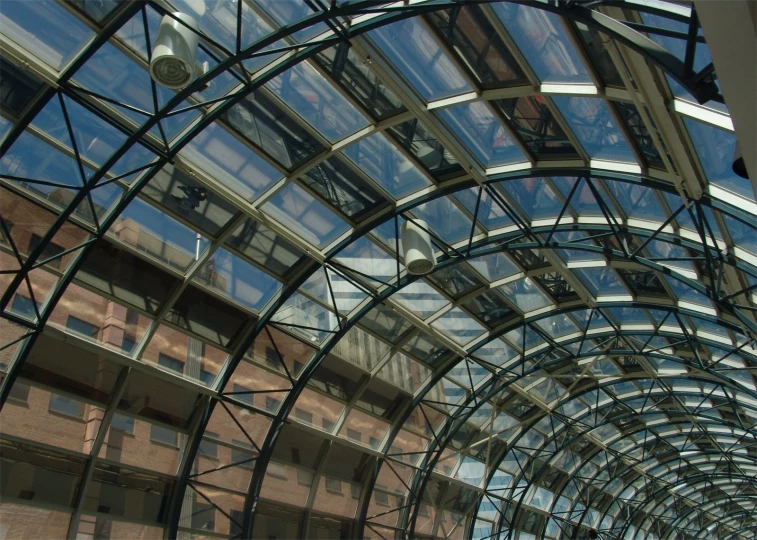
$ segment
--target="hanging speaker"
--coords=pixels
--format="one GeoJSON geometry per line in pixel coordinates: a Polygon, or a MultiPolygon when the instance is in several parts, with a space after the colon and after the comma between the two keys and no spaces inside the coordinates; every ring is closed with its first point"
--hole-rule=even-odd
{"type": "Polygon", "coordinates": [[[198,28],[197,22],[189,15],[177,12],[163,17],[161,21],[151,59],[150,66],[150,74],[155,82],[167,88],[178,89],[186,87],[192,80],[195,74],[195,60],[200,36],[195,32],[198,28]]]}
{"type": "Polygon", "coordinates": [[[427,225],[425,221],[419,220],[405,222],[402,228],[402,238],[405,266],[410,274],[417,275],[424,275],[429,273],[435,268],[435,258],[430,236],[427,230],[427,225]]]}

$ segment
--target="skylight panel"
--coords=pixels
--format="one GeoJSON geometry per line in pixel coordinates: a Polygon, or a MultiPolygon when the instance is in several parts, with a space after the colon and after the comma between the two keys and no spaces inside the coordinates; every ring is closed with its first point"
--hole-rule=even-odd
{"type": "MultiPolygon", "coordinates": [[[[260,6],[281,26],[290,25],[316,13],[306,3],[299,0],[254,0],[260,6]]],[[[298,42],[305,42],[320,34],[328,30],[328,26],[322,22],[309,26],[292,34],[292,38],[298,42]]]]}
{"type": "Polygon", "coordinates": [[[511,180],[499,183],[502,188],[518,205],[524,213],[526,218],[532,221],[547,218],[557,218],[564,204],[555,194],[553,190],[548,184],[545,178],[530,178],[511,180]]]}
{"type": "Polygon", "coordinates": [[[291,229],[303,239],[320,248],[327,245],[349,229],[349,225],[320,203],[308,193],[294,183],[290,183],[264,204],[262,208],[265,212],[285,226],[291,229]]]}
{"type": "Polygon", "coordinates": [[[493,199],[486,190],[482,191],[480,202],[478,202],[479,188],[470,188],[470,189],[459,191],[453,195],[465,208],[472,215],[476,215],[477,223],[484,226],[486,229],[491,230],[514,224],[512,220],[507,214],[500,204],[493,199]],[[478,211],[475,210],[478,203],[478,211]]]}
{"type": "MultiPolygon", "coordinates": [[[[527,277],[499,287],[500,291],[520,309],[524,314],[551,305],[551,302],[545,294],[541,292],[531,279],[527,277]]],[[[520,343],[515,344],[520,346],[520,343]]]]}
{"type": "Polygon", "coordinates": [[[440,47],[433,37],[423,26],[418,18],[409,18],[380,28],[369,33],[368,35],[426,102],[472,91],[470,87],[463,76],[440,47]]]}
{"type": "Polygon", "coordinates": [[[590,158],[611,161],[635,163],[636,159],[632,151],[615,122],[605,102],[599,98],[553,96],[553,100],[586,151],[590,158]]]}
{"type": "Polygon", "coordinates": [[[50,0],[36,0],[32,1],[12,1],[4,2],[0,11],[0,32],[26,49],[51,67],[59,70],[65,66],[93,35],[93,31],[81,22],[57,2],[50,0]]]}
{"type": "MultiPolygon", "coordinates": [[[[471,220],[460,211],[452,202],[449,197],[440,197],[413,208],[412,213],[418,218],[425,221],[430,231],[450,245],[470,237],[472,226],[471,220]]],[[[475,235],[478,231],[474,229],[473,234],[475,235]]]]}
{"type": "Polygon", "coordinates": [[[569,39],[559,17],[548,11],[512,3],[493,3],[492,7],[541,82],[566,83],[593,83],[575,48],[569,39]]]}
{"type": "Polygon", "coordinates": [[[485,329],[464,312],[458,308],[454,308],[432,322],[431,326],[441,331],[460,345],[464,345],[484,333],[485,329]]]}
{"type": "Polygon", "coordinates": [[[708,180],[712,183],[727,190],[753,201],[755,200],[755,194],[749,179],[745,179],[735,174],[732,168],[733,158],[736,145],[736,136],[732,133],[692,119],[687,117],[682,117],[688,132],[700,163],[708,180]]]}
{"type": "Polygon", "coordinates": [[[450,303],[448,299],[439,293],[432,287],[422,280],[418,280],[411,283],[396,293],[393,297],[398,303],[418,316],[425,319],[450,303]]]}
{"type": "Polygon", "coordinates": [[[342,153],[348,157],[366,174],[379,184],[391,195],[397,199],[420,190],[430,184],[429,180],[424,176],[412,162],[395,148],[383,133],[376,133],[349,146],[342,153]]]}
{"type": "Polygon", "coordinates": [[[486,103],[478,101],[441,110],[437,113],[452,130],[484,167],[489,167],[527,161],[525,157],[498,119],[491,111],[486,103]]]}
{"type": "Polygon", "coordinates": [[[624,286],[616,274],[608,267],[600,267],[596,268],[582,268],[573,270],[595,296],[622,295],[629,295],[629,291],[624,286]]]}
{"type": "Polygon", "coordinates": [[[180,153],[190,161],[202,169],[216,180],[249,201],[253,201],[277,180],[281,178],[282,174],[228,131],[214,122],[201,131],[180,153]]]}
{"type": "Polygon", "coordinates": [[[262,271],[222,248],[218,248],[212,255],[194,277],[194,281],[205,285],[210,288],[258,313],[272,297],[283,285],[262,271]]]}
{"type": "Polygon", "coordinates": [[[619,206],[628,218],[633,218],[646,220],[656,222],[662,224],[667,218],[662,206],[653,190],[639,184],[607,180],[605,184],[614,197],[619,206]]]}
{"type": "Polygon", "coordinates": [[[322,76],[306,62],[301,62],[267,83],[266,87],[274,93],[329,141],[336,142],[368,125],[367,119],[322,76]]]}

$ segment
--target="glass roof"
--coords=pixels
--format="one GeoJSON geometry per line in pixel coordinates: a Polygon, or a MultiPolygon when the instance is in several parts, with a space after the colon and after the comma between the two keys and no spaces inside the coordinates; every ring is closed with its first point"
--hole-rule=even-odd
{"type": "Polygon", "coordinates": [[[693,6],[684,2],[541,2],[246,0],[39,0],[0,3],[0,329],[0,515],[8,537],[62,538],[654,538],[754,538],[757,533],[757,243],[757,208],[751,183],[730,171],[736,137],[693,6]],[[186,88],[170,91],[151,80],[148,67],[162,18],[184,12],[197,22],[199,71],[186,88]],[[419,277],[406,272],[401,231],[408,221],[427,229],[436,260],[434,272],[419,277]]]}

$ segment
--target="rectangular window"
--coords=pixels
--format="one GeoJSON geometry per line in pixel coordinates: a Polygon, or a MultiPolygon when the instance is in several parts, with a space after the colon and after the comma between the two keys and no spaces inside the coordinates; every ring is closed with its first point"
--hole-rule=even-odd
{"type": "Polygon", "coordinates": [[[370,437],[369,439],[369,443],[370,447],[374,449],[378,449],[380,442],[380,440],[374,437],[370,437]]]}
{"type": "Polygon", "coordinates": [[[360,432],[353,429],[347,428],[347,438],[356,442],[361,442],[361,436],[362,436],[360,432]]]}
{"type": "Polygon", "coordinates": [[[211,505],[200,501],[197,495],[193,505],[191,520],[191,528],[208,531],[213,531],[215,526],[215,508],[211,505]]]}
{"type": "Polygon", "coordinates": [[[342,494],[342,482],[337,479],[325,477],[325,486],[327,491],[333,493],[338,494],[342,494]]]}
{"type": "Polygon", "coordinates": [[[133,338],[125,336],[122,340],[121,349],[125,354],[129,355],[133,352],[136,346],[136,342],[133,338]]]}
{"type": "Polygon", "coordinates": [[[332,433],[334,429],[336,423],[332,421],[325,418],[323,418],[322,421],[322,425],[325,431],[332,433]]]}
{"type": "Polygon", "coordinates": [[[362,491],[361,486],[360,484],[355,483],[351,483],[351,494],[352,498],[357,499],[359,499],[362,491]]]}
{"type": "Polygon", "coordinates": [[[19,315],[31,320],[35,319],[36,315],[34,304],[30,298],[17,294],[16,293],[11,306],[11,311],[19,315]]]}
{"type": "Polygon", "coordinates": [[[384,506],[388,506],[389,505],[389,501],[388,494],[380,491],[374,491],[376,504],[384,506]]]}
{"type": "Polygon", "coordinates": [[[247,388],[237,384],[233,384],[232,389],[235,398],[244,403],[253,407],[254,403],[254,394],[250,393],[243,393],[251,391],[247,388]]]}
{"type": "Polygon", "coordinates": [[[30,389],[29,385],[17,379],[12,386],[8,397],[19,402],[27,403],[30,389]]]}
{"type": "Polygon", "coordinates": [[[200,375],[200,380],[204,385],[208,386],[212,386],[215,380],[215,375],[207,371],[203,370],[201,370],[200,375]]]}
{"type": "Polygon", "coordinates": [[[275,348],[271,347],[265,347],[265,360],[267,365],[273,369],[278,370],[281,368],[281,364],[278,353],[276,352],[275,348]]]}
{"type": "Polygon", "coordinates": [[[131,417],[119,413],[115,413],[111,421],[111,428],[114,429],[131,434],[134,432],[135,419],[131,417]]]}
{"type": "Polygon", "coordinates": [[[300,420],[312,426],[313,420],[313,415],[308,412],[298,408],[295,408],[295,417],[300,420]]]}
{"type": "Polygon", "coordinates": [[[53,393],[52,392],[49,407],[50,410],[61,414],[82,418],[84,414],[84,403],[68,397],[53,393]]]}
{"type": "Polygon", "coordinates": [[[230,529],[229,534],[233,537],[241,537],[242,533],[242,527],[244,516],[243,511],[231,509],[230,514],[231,519],[230,524],[230,529]]]}
{"type": "Polygon", "coordinates": [[[184,371],[184,362],[180,361],[162,353],[159,353],[158,365],[182,375],[184,371]]]}
{"type": "Polygon", "coordinates": [[[177,432],[173,430],[161,426],[155,425],[151,425],[151,433],[150,437],[152,441],[158,442],[166,444],[173,446],[177,446],[177,432]]]}
{"type": "Polygon", "coordinates": [[[266,473],[274,477],[282,479],[287,480],[287,469],[286,465],[281,464],[273,462],[269,462],[268,466],[266,469],[266,473]]]}
{"type": "Polygon", "coordinates": [[[239,467],[252,468],[254,464],[254,461],[250,461],[254,456],[253,447],[249,442],[233,439],[232,443],[245,449],[231,448],[231,457],[232,463],[239,463],[239,467]]]}
{"type": "Polygon", "coordinates": [[[299,484],[308,486],[311,485],[313,477],[313,473],[307,470],[297,468],[297,480],[299,484]]]}
{"type": "Polygon", "coordinates": [[[294,371],[293,376],[297,377],[304,367],[302,362],[296,360],[293,361],[294,371]]]}
{"type": "Polygon", "coordinates": [[[206,439],[206,437],[210,439],[218,439],[218,434],[206,431],[205,434],[200,443],[198,449],[199,454],[208,457],[217,458],[218,454],[218,447],[217,443],[210,440],[206,439]]]}
{"type": "MultiPolygon", "coordinates": [[[[52,242],[48,242],[37,261],[42,262],[48,259],[59,256],[64,250],[64,248],[52,242]]],[[[30,240],[28,248],[30,252],[37,248],[43,238],[36,234],[32,234],[30,240]]],[[[47,263],[47,266],[57,269],[60,269],[62,258],[58,258],[47,263]]]]}
{"type": "Polygon", "coordinates": [[[87,337],[96,338],[99,333],[100,328],[87,322],[72,316],[69,316],[66,323],[66,328],[73,333],[87,337]]]}
{"type": "Polygon", "coordinates": [[[281,403],[281,400],[267,396],[266,397],[266,411],[274,413],[278,410],[281,403]]]}

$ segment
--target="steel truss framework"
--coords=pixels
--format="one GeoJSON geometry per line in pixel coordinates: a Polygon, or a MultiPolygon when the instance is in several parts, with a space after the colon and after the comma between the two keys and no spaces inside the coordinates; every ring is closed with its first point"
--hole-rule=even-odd
{"type": "MultiPolygon", "coordinates": [[[[430,334],[451,350],[401,412],[373,459],[361,493],[352,536],[361,537],[370,529],[381,536],[395,533],[414,537],[423,504],[445,504],[429,491],[440,476],[436,467],[448,449],[468,455],[483,441],[459,442],[484,404],[504,402],[529,391],[518,385],[536,374],[554,373],[572,381],[569,392],[558,400],[531,399],[532,413],[517,426],[484,437],[485,449],[475,455],[485,461],[485,480],[459,508],[467,535],[474,535],[479,517],[488,513],[491,531],[475,537],[512,537],[518,529],[540,535],[553,525],[572,538],[593,527],[607,537],[620,537],[646,523],[658,536],[717,534],[755,537],[754,503],[757,492],[753,475],[742,468],[757,461],[757,434],[744,411],[754,411],[757,393],[734,374],[749,371],[723,361],[736,356],[757,364],[751,349],[757,326],[750,297],[757,272],[732,239],[714,233],[727,219],[748,230],[757,229],[757,219],[748,211],[707,195],[693,199],[698,182],[682,182],[676,173],[654,176],[591,169],[586,154],[578,165],[557,168],[525,150],[529,163],[514,172],[486,171],[436,125],[434,131],[468,168],[468,173],[414,195],[359,222],[324,250],[298,242],[310,257],[258,316],[249,316],[212,388],[197,399],[167,516],[166,537],[177,537],[188,488],[200,496],[239,528],[238,537],[251,538],[265,474],[282,429],[302,391],[329,353],[373,309],[385,303],[406,316],[410,315],[392,297],[416,280],[401,271],[377,288],[370,285],[375,279],[339,262],[339,255],[383,224],[399,225],[422,205],[474,188],[477,192],[468,238],[451,244],[430,230],[439,251],[436,269],[443,270],[489,254],[506,253],[525,258],[539,252],[545,263],[523,272],[534,278],[558,271],[557,251],[596,253],[606,258],[610,267],[636,271],[659,284],[664,276],[707,298],[715,308],[699,312],[689,304],[655,300],[654,295],[600,302],[574,281],[560,277],[557,284],[575,291],[577,299],[548,312],[507,317],[469,345],[463,347],[419,319],[408,317],[418,331],[430,334]],[[273,318],[311,276],[325,268],[365,293],[365,300],[338,321],[296,379],[287,372],[291,385],[276,413],[254,409],[272,419],[264,440],[258,443],[235,421],[255,448],[254,468],[240,524],[204,492],[203,473],[193,469],[208,422],[221,407],[234,419],[230,406],[247,407],[241,398],[225,389],[246,352],[256,340],[274,330],[296,329],[273,318]],[[577,178],[557,217],[542,225],[523,220],[523,211],[503,196],[502,183],[537,176],[547,178],[567,175],[577,178]],[[601,188],[604,182],[631,184],[678,200],[664,223],[649,228],[616,216],[612,208],[620,206],[601,188]],[[413,410],[421,410],[431,433],[427,449],[415,455],[394,453],[392,442],[413,410]],[[389,511],[371,515],[369,508],[376,481],[400,470],[408,475],[406,499],[389,511]],[[588,321],[601,317],[604,326],[560,339],[535,325],[540,321],[589,309],[588,321]],[[463,360],[470,380],[460,403],[436,403],[427,393],[463,360]],[[699,280],[669,268],[677,259],[646,256],[644,250],[652,241],[686,249],[703,269],[699,280]],[[485,361],[480,353],[489,344],[519,328],[523,342],[517,360],[503,365],[485,361]],[[601,358],[622,358],[637,367],[620,377],[581,386],[578,378],[601,358]],[[652,328],[623,327],[604,314],[613,308],[665,311],[665,318],[652,328]],[[568,217],[580,185],[589,188],[601,211],[601,218],[588,223],[568,217]],[[659,418],[662,410],[689,438],[675,446],[643,426],[642,417],[659,418]],[[481,235],[486,201],[511,219],[509,230],[481,235]],[[539,512],[532,508],[533,489],[555,474],[553,501],[539,512]],[[692,331],[687,320],[713,324],[736,337],[727,344],[692,331]],[[629,406],[615,384],[638,383],[637,407],[629,406]],[[687,451],[699,457],[714,456],[712,474],[695,469],[687,451]],[[709,424],[725,429],[736,439],[727,447],[703,427],[709,424]],[[507,487],[497,484],[503,463],[520,460],[507,487]],[[535,447],[526,439],[548,420],[553,432],[535,447]],[[657,359],[681,365],[679,375],[654,374],[657,359]],[[578,459],[556,475],[567,448],[583,447],[578,459]],[[690,220],[693,236],[680,235],[669,225],[685,217],[690,220]],[[557,241],[561,234],[581,232],[587,241],[557,241]],[[474,385],[471,366],[485,369],[487,377],[474,385]],[[427,420],[432,411],[445,417],[441,427],[427,420]],[[705,354],[703,347],[721,351],[719,359],[705,354]],[[539,345],[527,347],[526,340],[532,333],[539,345]],[[573,491],[564,508],[559,497],[573,491]],[[690,398],[708,396],[692,407],[690,398]],[[681,389],[682,381],[700,386],[681,389]]],[[[18,348],[0,387],[0,403],[4,404],[17,378],[57,304],[96,245],[145,186],[171,161],[183,165],[180,151],[207,128],[267,82],[318,53],[345,42],[370,50],[363,33],[400,20],[460,6],[463,2],[440,0],[388,6],[372,0],[323,3],[313,0],[312,14],[242,47],[242,1],[238,2],[236,49],[232,50],[203,33],[203,49],[215,61],[208,72],[162,105],[154,82],[151,89],[155,111],[144,111],[82,87],[75,80],[77,72],[129,21],[141,16],[147,29],[148,9],[168,14],[167,4],[131,2],[118,7],[98,25],[96,38],[46,87],[0,144],[0,156],[6,155],[48,103],[58,100],[81,186],[2,174],[7,192],[39,204],[23,185],[69,189],[73,194],[64,208],[58,209],[44,237],[26,254],[14,245],[9,224],[0,216],[0,226],[19,267],[2,272],[13,276],[0,301],[1,316],[24,331],[2,346],[18,348]],[[101,163],[90,163],[74,137],[73,104],[82,107],[122,135],[122,146],[101,163]],[[75,254],[44,302],[34,299],[33,276],[53,259],[75,254]],[[72,221],[88,232],[86,240],[50,257],[49,245],[72,221]],[[122,196],[104,213],[97,212],[91,193],[109,183],[124,186],[122,196]],[[234,78],[236,85],[228,94],[202,102],[192,96],[223,76],[234,78]],[[27,290],[33,301],[33,320],[14,313],[10,304],[18,290],[27,290]],[[325,22],[328,31],[302,45],[290,40],[293,35],[325,22]],[[170,143],[164,125],[172,118],[192,118],[170,143]],[[144,152],[144,163],[115,174],[128,152],[144,152]],[[260,71],[250,72],[244,61],[267,55],[280,55],[260,71]],[[75,220],[83,205],[89,210],[90,221],[75,220]],[[127,112],[145,117],[141,126],[129,120],[127,112]]],[[[694,71],[695,51],[701,38],[695,12],[669,11],[662,5],[534,0],[517,3],[547,10],[607,35],[671,76],[701,102],[719,99],[712,64],[694,71]],[[637,21],[620,22],[602,12],[620,7],[684,22],[690,31],[684,36],[637,21]],[[686,39],[686,54],[682,60],[640,32],[686,39]]],[[[235,197],[228,198],[243,211],[221,229],[208,252],[195,263],[158,313],[156,327],[211,255],[249,216],[260,219],[263,201],[243,206],[235,197]]],[[[77,496],[68,536],[76,537],[84,500],[107,430],[99,430],[77,496]]],[[[137,364],[124,364],[107,403],[103,425],[109,425],[137,364]]],[[[423,114],[400,82],[394,88],[412,114],[423,114]]],[[[654,134],[652,147],[669,166],[668,147],[654,134]]],[[[325,158],[322,154],[288,175],[288,180],[325,158]]],[[[198,171],[198,182],[213,190],[219,186],[198,171]]],[[[378,127],[383,130],[408,118],[406,113],[378,127]]],[[[333,307],[337,305],[328,272],[326,282],[333,307]]],[[[376,72],[386,75],[388,68],[377,59],[376,72]]],[[[300,531],[307,535],[308,509],[300,531]]],[[[271,224],[282,235],[287,227],[271,224]]]]}

